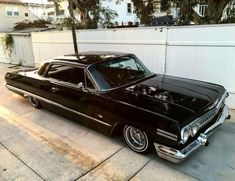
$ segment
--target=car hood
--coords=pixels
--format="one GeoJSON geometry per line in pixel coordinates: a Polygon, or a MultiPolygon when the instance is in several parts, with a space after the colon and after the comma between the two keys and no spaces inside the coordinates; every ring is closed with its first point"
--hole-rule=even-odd
{"type": "Polygon", "coordinates": [[[215,84],[172,76],[160,75],[154,75],[146,79],[127,87],[120,88],[112,92],[112,97],[118,100],[129,104],[164,116],[174,120],[178,122],[183,122],[193,120],[200,114],[201,114],[217,101],[218,98],[221,98],[225,91],[225,90],[222,86],[215,84]]]}

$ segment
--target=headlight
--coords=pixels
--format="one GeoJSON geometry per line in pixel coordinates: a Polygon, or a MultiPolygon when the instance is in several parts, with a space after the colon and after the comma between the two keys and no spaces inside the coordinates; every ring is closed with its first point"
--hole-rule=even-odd
{"type": "Polygon", "coordinates": [[[183,133],[182,139],[183,143],[187,142],[187,141],[189,137],[192,133],[191,129],[186,129],[183,133]]]}
{"type": "Polygon", "coordinates": [[[196,135],[199,128],[199,125],[197,124],[195,125],[191,128],[192,132],[192,136],[195,136],[196,135]]]}
{"type": "Polygon", "coordinates": [[[201,127],[202,126],[198,123],[194,123],[193,125],[189,125],[181,130],[181,143],[183,143],[183,144],[187,142],[187,141],[190,136],[193,137],[195,136],[201,127]]]}

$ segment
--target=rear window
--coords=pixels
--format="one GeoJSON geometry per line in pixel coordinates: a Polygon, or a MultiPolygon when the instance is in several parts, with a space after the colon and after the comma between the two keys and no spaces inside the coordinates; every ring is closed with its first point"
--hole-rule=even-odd
{"type": "Polygon", "coordinates": [[[51,64],[49,71],[47,73],[46,77],[55,79],[61,81],[67,82],[75,84],[81,83],[82,81],[83,85],[85,83],[84,74],[84,70],[81,68],[70,66],[57,64],[53,64],[52,66],[51,64]]]}

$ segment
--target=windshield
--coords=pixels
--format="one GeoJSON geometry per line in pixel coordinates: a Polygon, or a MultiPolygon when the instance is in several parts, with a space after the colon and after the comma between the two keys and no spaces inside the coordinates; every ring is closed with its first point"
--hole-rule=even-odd
{"type": "Polygon", "coordinates": [[[151,73],[136,57],[132,56],[123,56],[125,57],[120,57],[112,60],[92,65],[88,70],[89,70],[101,90],[116,88],[132,82],[145,77],[149,76],[151,73]]]}

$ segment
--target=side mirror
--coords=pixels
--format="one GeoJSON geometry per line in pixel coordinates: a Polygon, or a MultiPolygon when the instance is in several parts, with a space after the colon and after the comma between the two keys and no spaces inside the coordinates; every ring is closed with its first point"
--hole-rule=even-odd
{"type": "Polygon", "coordinates": [[[86,91],[86,89],[83,82],[81,82],[77,84],[78,89],[81,89],[82,91],[86,91]]]}
{"type": "Polygon", "coordinates": [[[79,89],[83,89],[84,87],[84,86],[83,82],[81,82],[77,84],[77,86],[79,89]]]}

